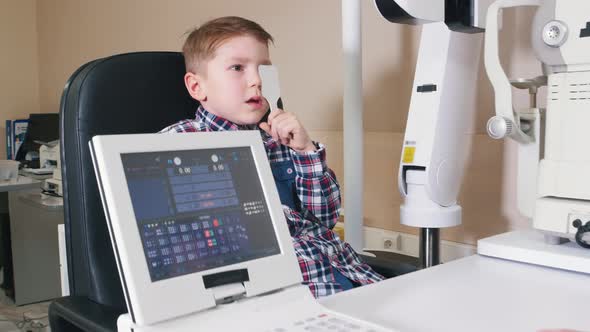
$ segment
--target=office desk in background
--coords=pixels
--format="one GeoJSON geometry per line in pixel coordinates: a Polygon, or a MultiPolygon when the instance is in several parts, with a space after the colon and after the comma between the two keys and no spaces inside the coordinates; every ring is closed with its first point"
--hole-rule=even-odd
{"type": "Polygon", "coordinates": [[[534,332],[544,328],[564,328],[582,331],[590,331],[590,316],[587,311],[590,298],[590,275],[492,258],[478,255],[474,255],[427,269],[407,274],[375,284],[336,294],[319,301],[332,310],[349,314],[403,332],[449,331],[458,332],[494,332],[507,331],[534,332]]]}
{"type": "Polygon", "coordinates": [[[3,202],[3,212],[8,212],[10,223],[14,293],[15,304],[20,305],[48,300],[61,296],[57,224],[63,224],[63,203],[60,198],[51,197],[43,199],[40,194],[41,180],[20,176],[17,180],[0,182],[0,192],[4,192],[3,202]]]}
{"type": "Polygon", "coordinates": [[[7,180],[0,180],[0,266],[2,269],[2,291],[6,290],[6,294],[13,298],[15,296],[7,291],[13,291],[13,284],[12,257],[11,252],[10,229],[9,207],[8,200],[8,192],[14,190],[26,190],[40,187],[41,181],[19,175],[16,179],[7,180]]]}
{"type": "Polygon", "coordinates": [[[9,181],[0,180],[0,192],[6,192],[40,188],[42,183],[39,179],[36,179],[19,175],[16,179],[7,180],[9,181]]]}

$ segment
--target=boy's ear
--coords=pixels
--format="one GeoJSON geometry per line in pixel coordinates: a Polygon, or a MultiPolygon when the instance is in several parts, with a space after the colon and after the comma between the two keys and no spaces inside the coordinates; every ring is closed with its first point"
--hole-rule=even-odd
{"type": "Polygon", "coordinates": [[[206,101],[207,97],[205,90],[204,81],[202,76],[198,74],[190,72],[187,72],[184,77],[185,85],[189,93],[192,97],[200,102],[206,101]]]}

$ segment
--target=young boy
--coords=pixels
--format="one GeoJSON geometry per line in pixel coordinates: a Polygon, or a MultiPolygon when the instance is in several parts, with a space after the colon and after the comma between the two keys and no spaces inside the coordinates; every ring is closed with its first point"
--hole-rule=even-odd
{"type": "Polygon", "coordinates": [[[379,281],[383,278],[360,261],[350,245],[341,241],[331,230],[337,221],[340,205],[339,187],[334,174],[327,166],[324,146],[311,140],[307,132],[294,114],[280,109],[271,113],[266,121],[261,121],[269,108],[267,102],[261,95],[261,80],[258,73],[258,65],[271,64],[268,47],[273,38],[257,23],[238,17],[222,17],[208,22],[190,33],[183,47],[186,66],[185,84],[191,96],[200,102],[195,119],[181,121],[162,130],[167,133],[207,131],[244,130],[260,130],[263,141],[279,193],[305,284],[307,284],[315,297],[325,296],[350,288],[379,281]]]}

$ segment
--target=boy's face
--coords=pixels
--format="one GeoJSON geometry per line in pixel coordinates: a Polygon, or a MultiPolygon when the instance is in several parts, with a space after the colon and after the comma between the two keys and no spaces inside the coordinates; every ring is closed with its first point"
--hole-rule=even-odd
{"type": "Polygon", "coordinates": [[[258,72],[258,65],[271,64],[267,45],[250,36],[239,36],[228,39],[217,49],[213,58],[207,62],[202,73],[193,74],[188,72],[185,78],[185,82],[189,91],[194,98],[200,101],[204,108],[214,114],[240,125],[255,124],[259,122],[268,109],[268,105],[261,93],[261,79],[258,72]]]}

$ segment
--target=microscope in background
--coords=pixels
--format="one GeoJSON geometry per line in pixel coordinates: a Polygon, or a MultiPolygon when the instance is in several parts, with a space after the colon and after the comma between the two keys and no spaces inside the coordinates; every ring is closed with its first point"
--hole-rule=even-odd
{"type": "Polygon", "coordinates": [[[59,140],[54,140],[54,141],[43,144],[39,149],[40,170],[46,170],[51,172],[52,176],[51,178],[45,180],[43,187],[44,191],[58,195],[63,197],[62,185],[61,170],[60,147],[59,140]]]}
{"type": "Polygon", "coordinates": [[[22,171],[27,175],[41,177],[46,180],[43,187],[45,193],[62,196],[59,138],[59,113],[41,113],[39,114],[30,114],[28,129],[23,142],[15,158],[23,167],[22,171]],[[51,178],[46,177],[51,176],[51,178]]]}

